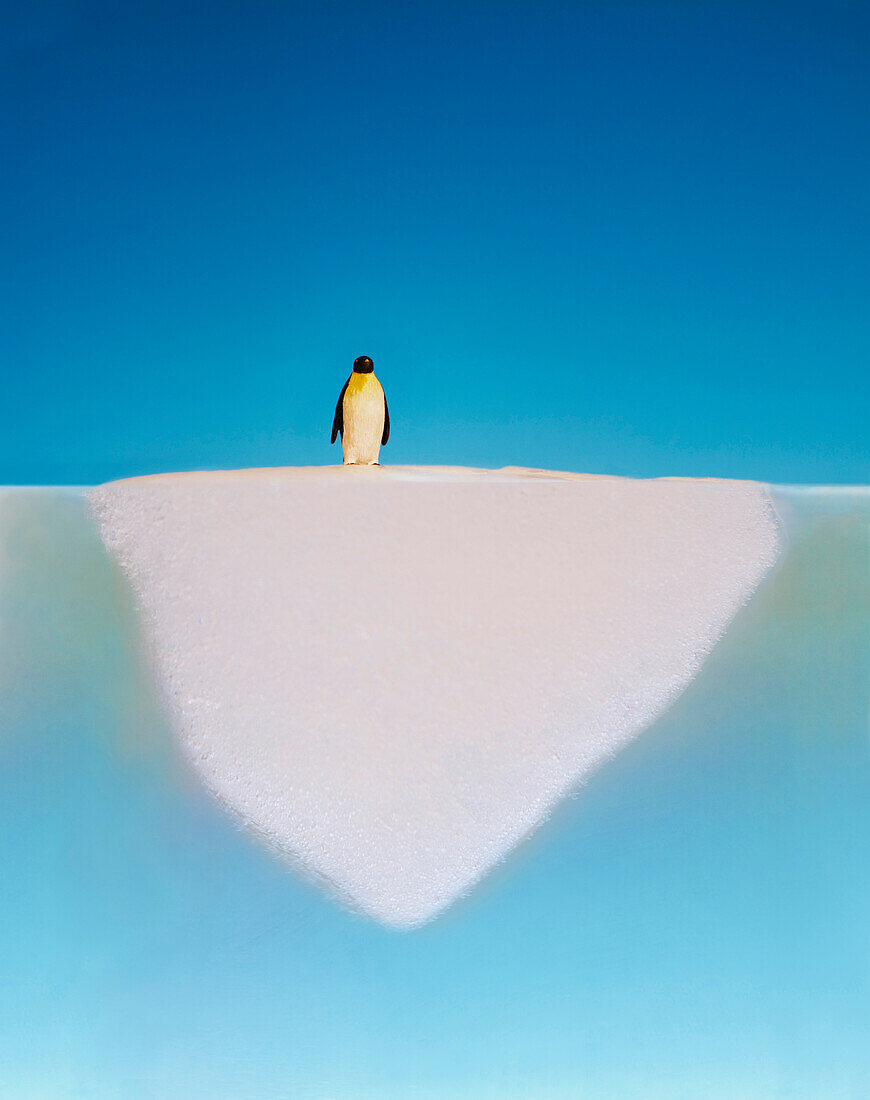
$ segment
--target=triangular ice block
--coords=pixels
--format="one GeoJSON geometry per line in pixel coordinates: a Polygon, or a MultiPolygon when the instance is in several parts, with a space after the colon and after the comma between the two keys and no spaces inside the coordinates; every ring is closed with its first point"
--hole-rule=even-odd
{"type": "Polygon", "coordinates": [[[333,887],[348,903],[389,924],[409,927],[434,915],[486,873],[590,770],[649,725],[689,682],[725,627],[776,559],[779,527],[765,487],[740,482],[590,478],[541,472],[341,467],[168,475],[111,483],[89,494],[105,543],[124,569],[135,591],[170,719],[191,760],[213,792],[256,832],[333,887]]]}

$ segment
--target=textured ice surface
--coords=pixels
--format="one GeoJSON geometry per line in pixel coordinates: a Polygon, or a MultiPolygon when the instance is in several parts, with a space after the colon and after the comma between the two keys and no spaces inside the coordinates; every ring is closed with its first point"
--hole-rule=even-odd
{"type": "Polygon", "coordinates": [[[89,493],[104,541],[132,582],[172,725],[207,786],[251,828],[362,911],[395,926],[411,926],[435,915],[488,871],[589,771],[644,729],[689,682],[721,633],[777,557],[778,523],[766,488],[755,483],[689,480],[636,481],[516,470],[327,467],[165,475],[111,483],[89,493]]]}

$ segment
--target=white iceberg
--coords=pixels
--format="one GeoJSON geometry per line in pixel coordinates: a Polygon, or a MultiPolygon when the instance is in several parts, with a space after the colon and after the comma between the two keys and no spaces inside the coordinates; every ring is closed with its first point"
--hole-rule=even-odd
{"type": "Polygon", "coordinates": [[[329,467],[163,475],[110,483],[88,493],[105,544],[131,581],[171,724],[193,764],[216,797],[277,850],[328,884],[350,905],[392,926],[413,927],[441,911],[504,857],[583,777],[649,725],[689,682],[727,625],[776,560],[781,536],[768,489],[756,483],[675,479],[639,481],[534,471],[329,467]]]}

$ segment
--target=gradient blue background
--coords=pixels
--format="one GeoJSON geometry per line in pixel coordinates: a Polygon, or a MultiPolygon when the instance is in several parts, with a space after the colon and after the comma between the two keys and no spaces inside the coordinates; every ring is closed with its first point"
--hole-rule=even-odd
{"type": "MultiPolygon", "coordinates": [[[[865,3],[268,3],[0,1],[0,483],[85,483],[165,469],[338,461],[327,442],[335,398],[356,354],[372,354],[389,397],[394,427],[387,462],[519,464],[634,475],[719,475],[787,482],[866,482],[870,334],[870,10],[865,3]]],[[[772,1100],[864,1100],[870,1073],[868,628],[867,495],[792,493],[788,553],[678,703],[472,893],[429,927],[403,936],[343,911],[237,829],[180,766],[141,664],[129,595],[105,557],[78,494],[0,493],[0,1095],[20,1100],[772,1100]]]]}
{"type": "Polygon", "coordinates": [[[523,464],[633,475],[718,475],[792,482],[866,482],[870,275],[868,185],[870,174],[870,10],[865,3],[265,3],[25,1],[0,7],[0,291],[0,362],[0,483],[85,483],[161,469],[337,461],[327,442],[335,398],[356,354],[372,354],[390,400],[395,430],[385,461],[485,465],[523,464]]]}

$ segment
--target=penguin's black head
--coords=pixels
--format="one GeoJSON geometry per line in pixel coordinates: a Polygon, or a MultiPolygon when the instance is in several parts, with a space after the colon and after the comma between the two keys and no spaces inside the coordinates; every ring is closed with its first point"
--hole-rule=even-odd
{"type": "Polygon", "coordinates": [[[356,359],[353,366],[353,372],[363,374],[372,373],[374,369],[374,365],[372,359],[366,356],[361,356],[356,359]]]}

